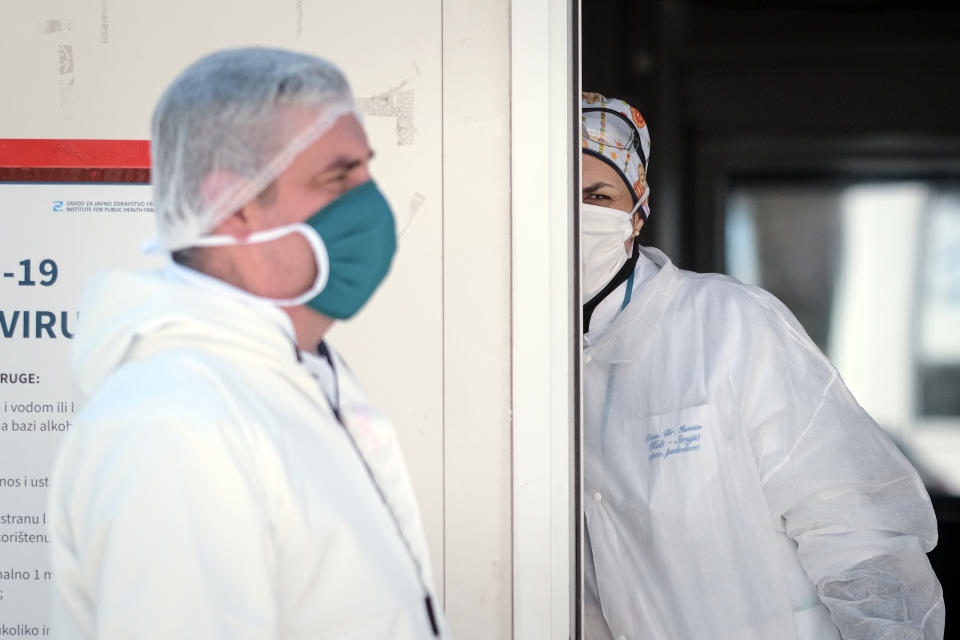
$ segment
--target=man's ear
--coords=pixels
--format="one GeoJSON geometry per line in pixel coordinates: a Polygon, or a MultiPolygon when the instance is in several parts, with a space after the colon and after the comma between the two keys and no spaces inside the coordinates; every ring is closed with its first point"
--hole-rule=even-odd
{"type": "MultiPolygon", "coordinates": [[[[245,181],[235,173],[223,170],[209,172],[203,179],[201,185],[201,195],[206,206],[215,206],[219,202],[224,200],[241,187],[245,181]]],[[[239,240],[245,239],[253,230],[250,226],[248,217],[243,208],[237,210],[213,228],[212,233],[217,234],[229,235],[239,240]]]]}
{"type": "Polygon", "coordinates": [[[246,181],[240,176],[230,171],[224,170],[215,170],[206,174],[201,182],[200,189],[203,202],[206,207],[215,207],[237,193],[244,185],[246,181]]]}
{"type": "Polygon", "coordinates": [[[245,240],[253,231],[249,223],[249,219],[244,209],[239,209],[233,213],[213,228],[211,232],[212,235],[229,235],[240,241],[245,240]]]}

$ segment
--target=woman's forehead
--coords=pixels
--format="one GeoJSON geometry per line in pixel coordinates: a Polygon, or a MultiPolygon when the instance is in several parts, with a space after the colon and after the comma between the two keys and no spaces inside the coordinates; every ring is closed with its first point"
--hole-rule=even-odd
{"type": "Polygon", "coordinates": [[[629,196],[630,191],[619,172],[604,161],[588,153],[581,153],[582,167],[581,171],[582,187],[586,189],[594,187],[601,183],[608,192],[612,188],[619,195],[629,196]]]}
{"type": "Polygon", "coordinates": [[[602,181],[622,185],[623,180],[617,171],[606,162],[588,153],[581,153],[582,163],[582,178],[585,186],[589,182],[602,181]]]}

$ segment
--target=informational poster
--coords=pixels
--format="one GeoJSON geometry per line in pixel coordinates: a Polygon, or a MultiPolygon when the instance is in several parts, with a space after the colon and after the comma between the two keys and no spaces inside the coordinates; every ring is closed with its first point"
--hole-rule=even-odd
{"type": "Polygon", "coordinates": [[[154,224],[150,188],[148,184],[63,183],[0,181],[0,428],[0,638],[44,637],[51,635],[49,606],[52,575],[49,558],[46,503],[50,472],[60,443],[72,428],[82,401],[76,392],[70,366],[72,342],[81,322],[80,303],[87,280],[97,271],[118,268],[149,268],[159,266],[159,259],[142,254],[142,243],[153,236],[154,224]]]}

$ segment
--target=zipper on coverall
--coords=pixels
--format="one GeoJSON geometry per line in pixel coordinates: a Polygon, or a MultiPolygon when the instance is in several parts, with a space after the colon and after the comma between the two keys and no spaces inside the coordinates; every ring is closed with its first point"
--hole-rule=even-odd
{"type": "MultiPolygon", "coordinates": [[[[339,383],[337,377],[337,371],[330,353],[324,341],[318,345],[318,353],[327,361],[333,372],[334,392],[334,400],[328,399],[333,414],[344,431],[376,490],[394,525],[398,535],[402,541],[415,568],[423,589],[426,614],[435,637],[441,637],[432,597],[423,581],[422,574],[422,568],[391,507],[386,498],[369,465],[344,421],[340,412],[339,403],[339,383]]],[[[297,348],[298,360],[302,361],[297,348]]]]}

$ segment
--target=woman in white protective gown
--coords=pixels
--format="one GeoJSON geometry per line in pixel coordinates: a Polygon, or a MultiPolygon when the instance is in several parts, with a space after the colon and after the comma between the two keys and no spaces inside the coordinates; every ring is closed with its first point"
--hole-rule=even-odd
{"type": "Polygon", "coordinates": [[[641,113],[622,101],[584,93],[582,150],[583,182],[584,395],[585,625],[587,638],[655,638],[659,640],[790,640],[943,638],[944,606],[941,587],[925,555],[937,542],[936,522],[928,495],[913,467],[849,392],[834,367],[809,338],[788,309],[769,293],[722,275],[693,273],[677,269],[661,251],[640,246],[637,237],[650,211],[646,176],[651,140],[641,113]]]}

